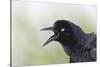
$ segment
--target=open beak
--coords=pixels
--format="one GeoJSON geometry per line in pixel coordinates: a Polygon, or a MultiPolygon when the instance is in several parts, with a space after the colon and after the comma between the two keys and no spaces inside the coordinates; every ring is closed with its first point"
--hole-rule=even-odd
{"type": "MultiPolygon", "coordinates": [[[[58,36],[56,35],[54,35],[50,37],[43,45],[43,47],[49,43],[55,40],[55,38],[56,40],[58,36]]],[[[53,28],[55,27],[47,27],[49,28],[44,28],[39,31],[51,31],[55,32],[57,31],[53,28]]]]}

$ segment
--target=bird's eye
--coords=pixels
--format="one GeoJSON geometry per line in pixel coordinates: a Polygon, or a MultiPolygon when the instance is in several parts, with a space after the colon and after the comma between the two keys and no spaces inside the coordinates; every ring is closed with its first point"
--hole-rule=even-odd
{"type": "Polygon", "coordinates": [[[60,31],[62,32],[66,30],[64,29],[63,27],[60,31]]]}

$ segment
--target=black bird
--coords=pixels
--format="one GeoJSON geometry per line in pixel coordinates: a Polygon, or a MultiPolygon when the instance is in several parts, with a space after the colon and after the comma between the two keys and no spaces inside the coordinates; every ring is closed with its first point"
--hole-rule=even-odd
{"type": "Polygon", "coordinates": [[[92,33],[87,33],[83,32],[81,28],[77,25],[67,20],[58,20],[54,23],[53,27],[51,27],[40,29],[43,30],[49,30],[54,32],[54,35],[49,38],[44,44],[43,46],[44,46],[52,41],[56,41],[60,43],[62,46],[66,54],[69,55],[70,59],[70,63],[81,62],[85,62],[96,61],[96,34],[92,33]]]}

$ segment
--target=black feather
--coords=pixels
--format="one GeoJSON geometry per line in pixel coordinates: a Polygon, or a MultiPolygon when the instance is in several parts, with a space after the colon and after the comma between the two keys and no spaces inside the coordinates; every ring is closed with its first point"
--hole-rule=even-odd
{"type": "Polygon", "coordinates": [[[65,20],[57,20],[53,26],[54,27],[44,28],[41,30],[50,30],[54,32],[55,34],[49,38],[45,44],[45,45],[52,41],[56,41],[60,43],[64,49],[65,53],[70,56],[70,63],[77,62],[83,62],[96,61],[96,34],[92,33],[86,34],[88,33],[86,33],[77,25],[72,23],[72,22],[65,20]]]}

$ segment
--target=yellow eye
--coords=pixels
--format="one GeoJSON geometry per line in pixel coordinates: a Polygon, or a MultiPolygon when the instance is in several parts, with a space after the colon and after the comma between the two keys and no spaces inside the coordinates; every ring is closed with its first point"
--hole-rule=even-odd
{"type": "Polygon", "coordinates": [[[63,29],[62,27],[61,32],[65,31],[64,27],[63,29]]]}

